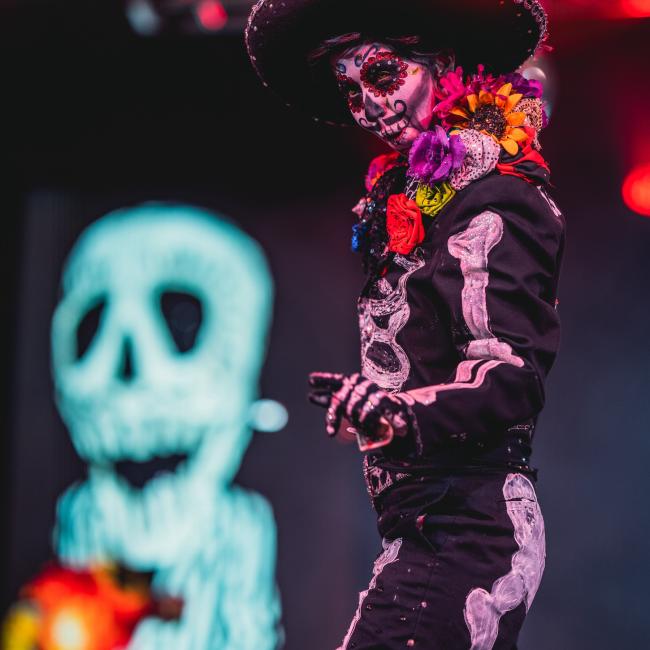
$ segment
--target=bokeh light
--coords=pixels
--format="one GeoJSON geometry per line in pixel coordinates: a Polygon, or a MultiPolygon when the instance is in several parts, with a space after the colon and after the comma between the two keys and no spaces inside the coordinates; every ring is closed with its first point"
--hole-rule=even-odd
{"type": "Polygon", "coordinates": [[[546,113],[549,120],[554,112],[557,100],[558,88],[557,75],[550,57],[539,54],[526,62],[519,70],[526,79],[539,81],[542,85],[544,90],[543,100],[546,113]]]}
{"type": "Polygon", "coordinates": [[[218,31],[224,28],[228,21],[228,15],[222,3],[218,0],[202,0],[196,7],[195,12],[201,28],[208,31],[218,31]]]}
{"type": "Polygon", "coordinates": [[[623,198],[626,204],[630,209],[639,214],[650,217],[650,163],[639,167],[632,170],[625,179],[622,190],[623,198]]]}
{"type": "Polygon", "coordinates": [[[287,424],[289,420],[289,415],[287,409],[281,404],[273,400],[263,399],[258,401],[251,406],[249,420],[250,425],[257,431],[269,433],[277,432],[283,429],[287,424]]]}
{"type": "Polygon", "coordinates": [[[161,28],[163,23],[162,19],[148,0],[129,0],[126,5],[126,17],[133,30],[138,34],[142,36],[154,36],[161,28]]]}
{"type": "Polygon", "coordinates": [[[621,7],[623,12],[628,16],[641,18],[646,17],[650,17],[650,0],[621,0],[621,7]]]}

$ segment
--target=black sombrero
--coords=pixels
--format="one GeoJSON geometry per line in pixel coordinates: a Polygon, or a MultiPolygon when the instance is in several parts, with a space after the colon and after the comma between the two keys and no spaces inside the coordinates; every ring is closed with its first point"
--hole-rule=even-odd
{"type": "Polygon", "coordinates": [[[323,41],[345,34],[359,32],[365,37],[378,39],[417,35],[422,39],[420,45],[436,50],[454,49],[459,65],[472,72],[481,63],[490,71],[496,73],[512,72],[534,53],[547,36],[547,15],[539,0],[259,0],[252,9],[246,31],[246,45],[253,65],[265,86],[270,87],[289,106],[294,106],[325,122],[336,124],[350,124],[352,119],[346,104],[340,94],[326,58],[316,64],[309,63],[308,57],[323,41]]]}

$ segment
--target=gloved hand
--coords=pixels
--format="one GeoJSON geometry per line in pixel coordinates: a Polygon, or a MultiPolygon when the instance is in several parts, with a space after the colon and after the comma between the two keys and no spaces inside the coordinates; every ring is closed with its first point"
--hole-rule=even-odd
{"type": "Polygon", "coordinates": [[[408,405],[396,395],[386,392],[374,383],[357,373],[350,376],[332,373],[315,372],[310,374],[309,379],[310,391],[308,396],[312,403],[327,408],[326,429],[329,436],[335,436],[339,431],[343,420],[347,420],[353,426],[370,439],[381,437],[382,431],[388,423],[396,435],[405,435],[408,431],[413,415],[408,405]]]}

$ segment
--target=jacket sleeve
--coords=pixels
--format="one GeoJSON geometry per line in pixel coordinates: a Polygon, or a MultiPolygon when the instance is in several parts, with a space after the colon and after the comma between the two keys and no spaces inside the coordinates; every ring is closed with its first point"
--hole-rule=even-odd
{"type": "Polygon", "coordinates": [[[435,289],[448,307],[447,315],[460,362],[446,382],[401,393],[402,397],[411,407],[417,423],[420,451],[425,454],[457,439],[479,441],[537,416],[544,404],[544,382],[554,362],[559,344],[560,327],[556,307],[557,284],[564,240],[564,221],[556,205],[544,190],[519,182],[505,186],[511,190],[457,216],[442,247],[432,278],[435,289]]]}

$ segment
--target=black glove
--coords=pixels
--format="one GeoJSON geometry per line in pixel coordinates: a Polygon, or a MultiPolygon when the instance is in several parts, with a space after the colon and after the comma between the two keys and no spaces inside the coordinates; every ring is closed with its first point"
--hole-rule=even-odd
{"type": "Polygon", "coordinates": [[[347,376],[341,374],[317,372],[309,375],[310,392],[308,396],[311,402],[328,409],[326,417],[326,429],[329,436],[336,436],[344,419],[348,421],[357,429],[371,439],[380,433],[382,426],[382,419],[392,427],[395,434],[404,435],[408,432],[413,416],[410,407],[396,395],[386,392],[377,385],[359,374],[347,376]]]}

